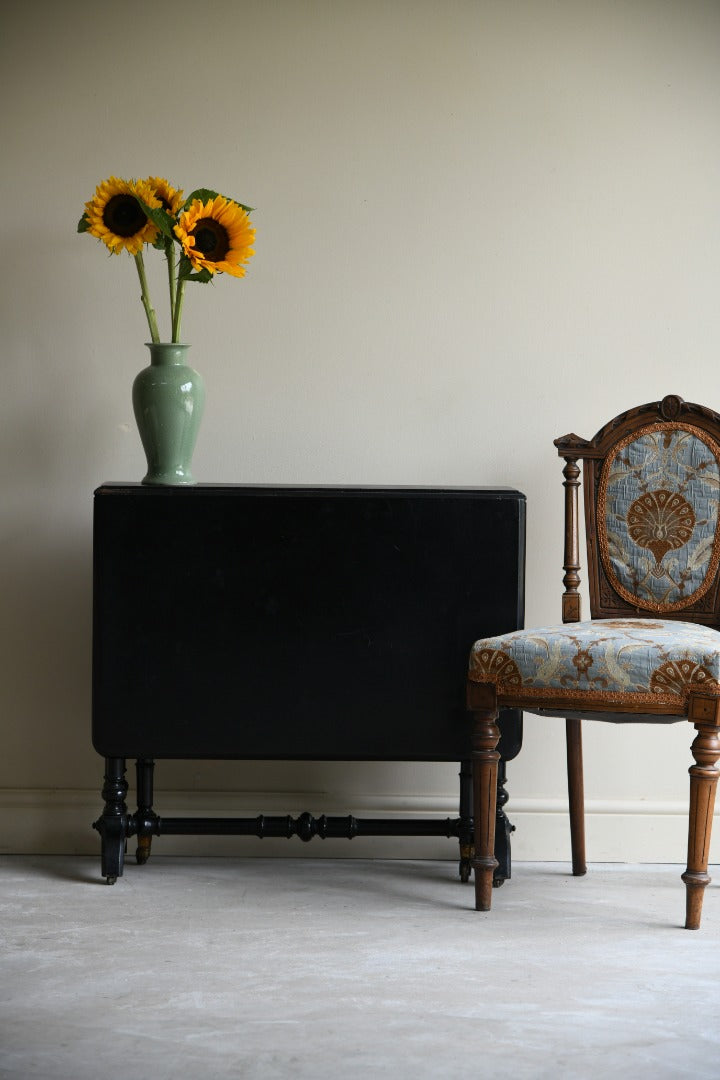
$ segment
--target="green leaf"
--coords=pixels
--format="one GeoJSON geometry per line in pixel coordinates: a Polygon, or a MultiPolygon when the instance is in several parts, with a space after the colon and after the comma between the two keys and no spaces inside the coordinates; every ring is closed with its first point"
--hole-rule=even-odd
{"type": "Polygon", "coordinates": [[[184,253],[181,254],[178,266],[178,277],[181,279],[187,279],[192,272],[192,265],[188,257],[184,253]]]}
{"type": "MultiPolygon", "coordinates": [[[[199,200],[204,204],[217,198],[220,193],[207,188],[200,188],[192,192],[186,199],[182,209],[186,211],[195,199],[199,200]]],[[[247,213],[252,212],[254,208],[248,206],[229,196],[223,195],[222,197],[234,202],[238,205],[247,213]]]]}
{"type": "Polygon", "coordinates": [[[186,280],[193,281],[204,284],[212,282],[214,276],[208,269],[203,269],[196,273],[192,273],[187,276],[186,280]]]}
{"type": "Polygon", "coordinates": [[[136,196],[138,202],[141,207],[148,218],[160,231],[162,235],[175,240],[174,228],[175,220],[163,207],[154,208],[150,207],[140,198],[136,196]]]}
{"type": "Polygon", "coordinates": [[[195,190],[187,197],[183,206],[184,210],[188,209],[194,200],[198,200],[204,203],[215,199],[219,193],[209,189],[203,188],[195,190]]]}
{"type": "Polygon", "coordinates": [[[213,281],[213,273],[205,268],[198,272],[194,272],[189,258],[184,254],[182,254],[180,260],[178,271],[178,277],[180,280],[193,281],[204,284],[213,281]]]}
{"type": "Polygon", "coordinates": [[[80,233],[87,232],[89,228],[89,223],[86,212],[84,213],[79,222],[77,228],[77,232],[80,233]]]}

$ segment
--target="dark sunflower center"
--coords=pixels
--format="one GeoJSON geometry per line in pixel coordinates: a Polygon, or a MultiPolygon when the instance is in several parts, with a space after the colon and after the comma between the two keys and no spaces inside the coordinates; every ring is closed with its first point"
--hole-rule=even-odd
{"type": "Polygon", "coordinates": [[[109,199],[103,210],[103,221],[106,227],[117,236],[129,237],[140,231],[146,223],[147,219],[138,202],[132,195],[122,194],[116,194],[109,199]]]}
{"type": "Polygon", "coordinates": [[[230,248],[230,244],[228,232],[222,225],[212,218],[203,218],[198,221],[192,233],[195,239],[195,250],[200,252],[205,257],[215,262],[220,262],[225,258],[230,248]]]}

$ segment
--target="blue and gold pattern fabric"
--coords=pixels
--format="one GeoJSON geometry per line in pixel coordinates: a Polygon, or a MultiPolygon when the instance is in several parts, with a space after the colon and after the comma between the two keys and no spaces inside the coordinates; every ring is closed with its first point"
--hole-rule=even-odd
{"type": "Polygon", "coordinates": [[[660,614],[684,609],[699,600],[713,583],[720,559],[720,531],[718,527],[718,499],[720,492],[720,448],[707,433],[691,425],[667,422],[650,425],[620,441],[603,468],[598,489],[598,541],[605,574],[615,591],[634,606],[660,614]]]}
{"type": "Polygon", "coordinates": [[[689,690],[704,690],[720,696],[720,632],[691,622],[645,618],[641,619],[601,619],[515,632],[475,642],[470,655],[469,674],[470,680],[495,684],[499,693],[518,694],[529,701],[535,696],[545,703],[554,698],[567,702],[583,702],[612,711],[617,706],[659,706],[675,716],[686,712],[689,690]]]}

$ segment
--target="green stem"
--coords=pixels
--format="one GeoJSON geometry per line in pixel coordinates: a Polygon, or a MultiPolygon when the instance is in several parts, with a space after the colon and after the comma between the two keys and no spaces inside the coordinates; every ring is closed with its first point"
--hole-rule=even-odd
{"type": "Polygon", "coordinates": [[[149,294],[142,252],[140,250],[135,256],[135,261],[141,286],[141,299],[147,316],[151,337],[152,343],[158,343],[160,340],[155,312],[150,302],[149,294]]]}
{"type": "Polygon", "coordinates": [[[186,279],[179,278],[177,285],[175,305],[173,318],[172,335],[172,343],[178,343],[180,339],[180,329],[186,279]]]}
{"type": "Polygon", "coordinates": [[[174,256],[173,243],[168,237],[165,241],[165,248],[168,270],[170,305],[171,327],[174,327],[176,299],[176,291],[177,287],[176,280],[176,264],[174,256]]]}

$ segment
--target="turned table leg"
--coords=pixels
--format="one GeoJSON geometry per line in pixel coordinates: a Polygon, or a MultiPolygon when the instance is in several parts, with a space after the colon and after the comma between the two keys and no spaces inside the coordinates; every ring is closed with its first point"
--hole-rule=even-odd
{"type": "Polygon", "coordinates": [[[151,853],[152,836],[157,833],[159,821],[157,814],[153,811],[153,794],[154,760],[140,758],[136,762],[137,810],[135,816],[135,831],[138,837],[136,853],[136,861],[140,866],[147,862],[151,853]]]}
{"type": "Polygon", "coordinates": [[[101,834],[101,874],[109,884],[114,884],[123,873],[125,849],[128,825],[128,814],[125,799],[128,789],[128,784],[124,777],[126,769],[125,759],[121,757],[106,757],[105,762],[105,773],[102,793],[104,804],[102,815],[92,826],[101,834]]]}
{"type": "Polygon", "coordinates": [[[472,781],[472,764],[470,760],[462,760],[461,765],[460,776],[460,811],[459,848],[460,854],[459,873],[462,883],[468,883],[470,878],[473,849],[473,804],[472,781]]]}

